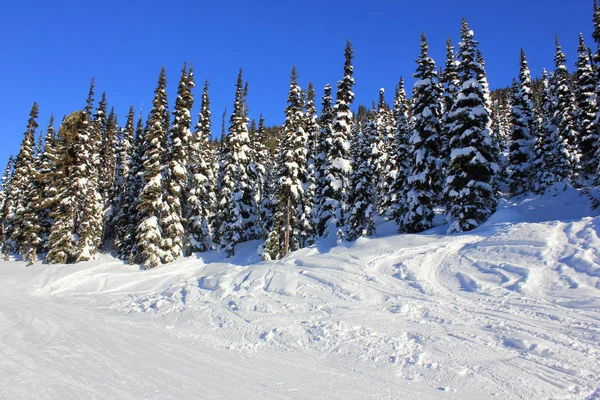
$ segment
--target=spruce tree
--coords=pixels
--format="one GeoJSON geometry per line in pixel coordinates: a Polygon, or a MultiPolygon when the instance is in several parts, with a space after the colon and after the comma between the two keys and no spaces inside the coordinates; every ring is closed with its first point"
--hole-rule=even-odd
{"type": "Polygon", "coordinates": [[[392,186],[398,172],[397,160],[394,154],[396,150],[396,144],[394,138],[394,119],[385,100],[385,91],[382,87],[379,91],[379,98],[376,113],[368,118],[374,119],[376,131],[376,140],[370,142],[371,146],[372,158],[371,162],[377,170],[377,197],[378,213],[389,218],[391,214],[393,199],[395,195],[392,190],[392,186]]]}
{"type": "Polygon", "coordinates": [[[143,178],[142,187],[137,205],[138,221],[136,232],[136,252],[138,260],[147,269],[160,265],[163,259],[161,221],[161,212],[163,208],[163,200],[164,154],[167,150],[164,146],[167,141],[168,126],[166,126],[165,110],[167,109],[166,76],[164,68],[162,68],[159,77],[152,108],[147,121],[147,130],[144,135],[143,152],[141,159],[142,163],[141,173],[143,178]]]}
{"type": "Polygon", "coordinates": [[[257,161],[263,166],[264,174],[261,179],[261,198],[258,213],[262,231],[265,236],[272,230],[273,218],[275,213],[276,199],[276,160],[271,156],[271,152],[268,146],[270,139],[265,123],[264,117],[261,114],[256,134],[257,142],[261,146],[256,151],[257,161]]]}
{"type": "Polygon", "coordinates": [[[319,155],[320,147],[318,142],[320,137],[320,129],[318,121],[317,111],[315,101],[315,91],[312,82],[309,82],[305,107],[304,118],[304,128],[307,139],[307,153],[306,157],[307,161],[306,174],[304,186],[305,195],[304,200],[305,213],[308,217],[310,225],[310,237],[307,237],[307,246],[314,242],[316,234],[314,223],[313,211],[316,199],[316,194],[317,186],[316,182],[319,165],[319,161],[317,159],[319,155]]]}
{"type": "Polygon", "coordinates": [[[372,150],[373,144],[378,141],[377,127],[373,115],[359,122],[357,126],[357,131],[353,137],[352,144],[352,170],[350,178],[350,188],[348,198],[349,211],[347,220],[348,230],[347,239],[351,241],[363,236],[371,236],[374,232],[374,226],[373,215],[375,211],[375,182],[373,178],[375,175],[372,150]]]}
{"type": "Polygon", "coordinates": [[[596,122],[596,115],[598,112],[598,107],[595,89],[596,84],[593,70],[587,47],[582,34],[579,35],[578,56],[573,81],[574,85],[575,99],[577,107],[577,129],[580,135],[580,146],[582,161],[582,171],[585,177],[591,177],[595,172],[598,166],[598,160],[596,156],[599,149],[598,144],[599,137],[596,122]]]}
{"type": "Polygon", "coordinates": [[[236,86],[236,92],[233,111],[230,117],[228,133],[224,141],[221,157],[220,180],[220,197],[218,206],[219,228],[219,239],[221,247],[229,256],[235,255],[235,244],[255,238],[256,226],[256,208],[252,184],[249,178],[248,171],[250,148],[250,139],[248,133],[248,120],[245,109],[242,75],[242,70],[240,69],[236,86]]]}
{"type": "Polygon", "coordinates": [[[403,216],[406,210],[405,188],[407,187],[408,174],[412,168],[412,157],[409,140],[410,140],[409,102],[407,98],[404,83],[404,79],[401,77],[396,89],[394,104],[394,144],[390,156],[394,158],[394,164],[396,167],[393,183],[390,187],[391,216],[397,220],[403,216]]]}
{"type": "Polygon", "coordinates": [[[104,133],[102,137],[102,143],[100,151],[100,160],[102,167],[102,173],[99,173],[100,181],[100,189],[104,202],[105,207],[109,201],[109,196],[113,183],[115,174],[116,160],[115,149],[118,125],[118,119],[113,106],[109,112],[104,133]]]}
{"type": "Polygon", "coordinates": [[[276,259],[305,246],[307,237],[306,229],[311,229],[304,205],[304,184],[303,179],[306,175],[307,136],[304,127],[303,100],[301,90],[297,83],[297,74],[295,66],[292,70],[290,88],[288,96],[288,105],[285,110],[286,118],[280,139],[277,178],[276,209],[274,217],[274,227],[277,231],[269,233],[265,249],[264,259],[269,260],[276,259]]]}
{"type": "Polygon", "coordinates": [[[424,32],[421,37],[421,54],[417,61],[418,66],[413,78],[418,80],[414,83],[412,105],[413,128],[410,143],[412,156],[412,169],[407,179],[404,200],[406,202],[404,214],[397,221],[400,231],[413,233],[418,232],[431,228],[434,216],[434,208],[440,196],[442,185],[442,164],[439,144],[441,140],[441,94],[435,62],[428,54],[429,47],[424,32]]]}
{"type": "Polygon", "coordinates": [[[115,224],[115,247],[120,258],[134,263],[136,258],[136,248],[135,244],[136,240],[137,220],[137,206],[143,182],[142,158],[144,153],[145,139],[145,134],[141,112],[136,127],[133,142],[132,154],[129,163],[127,176],[124,172],[125,185],[120,209],[116,217],[115,224]]]}
{"type": "Polygon", "coordinates": [[[129,177],[131,160],[133,155],[135,128],[135,112],[133,106],[130,107],[124,129],[119,129],[116,140],[115,157],[115,174],[111,190],[110,199],[110,208],[108,224],[113,235],[115,246],[121,240],[119,227],[121,226],[126,204],[127,181],[129,177]]]}
{"type": "Polygon", "coordinates": [[[192,143],[191,120],[191,110],[194,99],[191,91],[194,86],[193,72],[188,73],[187,66],[184,63],[178,88],[178,93],[173,114],[174,119],[170,135],[170,150],[169,163],[166,173],[167,178],[165,202],[170,207],[164,213],[162,220],[163,242],[163,263],[171,262],[183,257],[184,238],[185,234],[183,209],[187,208],[188,190],[188,182],[190,155],[190,150],[192,143]]]}
{"type": "Polygon", "coordinates": [[[186,214],[187,222],[185,249],[186,255],[211,249],[213,244],[213,234],[214,212],[216,204],[216,172],[214,162],[215,155],[211,146],[212,140],[210,103],[208,91],[209,86],[208,79],[204,85],[201,104],[201,108],[192,141],[190,164],[190,176],[189,197],[187,203],[189,207],[186,214]]]}
{"type": "Polygon", "coordinates": [[[332,129],[333,125],[333,101],[331,95],[331,87],[328,83],[324,89],[324,94],[322,100],[322,105],[321,116],[319,122],[320,129],[318,142],[315,151],[315,179],[316,183],[315,192],[316,199],[313,211],[314,225],[317,231],[317,236],[323,236],[327,234],[327,222],[331,216],[329,207],[327,203],[328,199],[326,195],[329,189],[329,182],[328,171],[332,139],[333,133],[332,129]]]}
{"type": "Polygon", "coordinates": [[[64,120],[59,130],[56,170],[53,181],[55,182],[57,195],[52,202],[56,205],[51,215],[53,223],[50,233],[46,261],[50,263],[61,263],[85,261],[94,258],[99,247],[101,238],[99,230],[102,220],[101,198],[97,182],[93,177],[94,166],[92,154],[94,150],[93,136],[91,127],[93,123],[85,110],[72,113],[64,120]]]}
{"type": "Polygon", "coordinates": [[[40,237],[41,241],[40,248],[41,252],[47,252],[47,247],[50,231],[53,224],[52,214],[57,206],[56,204],[58,191],[57,190],[58,182],[56,182],[57,177],[58,147],[57,138],[54,126],[54,117],[51,116],[46,132],[44,143],[45,143],[43,151],[40,157],[38,173],[39,171],[39,176],[41,192],[40,215],[40,237]]]}
{"type": "Polygon", "coordinates": [[[550,80],[545,69],[542,75],[542,91],[540,101],[541,105],[536,129],[539,133],[537,138],[535,159],[533,165],[536,172],[535,185],[534,190],[539,193],[543,193],[553,185],[559,182],[564,183],[563,188],[568,183],[570,171],[569,164],[569,157],[566,140],[560,135],[558,130],[553,121],[553,115],[555,114],[557,105],[553,96],[550,80]]]}
{"type": "Polygon", "coordinates": [[[26,239],[25,236],[27,229],[29,229],[27,218],[31,215],[31,207],[38,204],[29,204],[31,187],[34,183],[37,172],[35,171],[34,156],[35,136],[38,125],[37,121],[39,110],[37,103],[34,103],[30,112],[26,130],[24,134],[19,153],[16,158],[6,205],[7,209],[6,217],[3,221],[6,242],[5,245],[10,252],[16,252],[20,250],[24,244],[24,240],[27,240],[26,246],[31,243],[30,237],[26,239]]]}
{"type": "Polygon", "coordinates": [[[440,78],[440,83],[443,88],[443,97],[442,106],[443,110],[441,123],[442,125],[442,133],[440,143],[440,153],[442,156],[443,168],[446,169],[449,161],[450,150],[449,149],[449,131],[448,116],[456,98],[460,86],[460,82],[458,79],[458,70],[459,62],[455,59],[454,48],[450,38],[448,38],[446,44],[446,61],[444,71],[440,78]]]}
{"type": "Polygon", "coordinates": [[[566,144],[566,148],[570,171],[570,179],[573,184],[579,179],[581,166],[580,137],[576,124],[576,119],[575,98],[570,88],[570,75],[566,66],[566,59],[557,35],[556,40],[555,69],[551,83],[551,90],[556,103],[556,107],[552,116],[552,123],[557,127],[559,135],[566,144]]]}
{"type": "Polygon", "coordinates": [[[6,221],[8,214],[8,210],[10,187],[11,180],[13,172],[14,162],[15,161],[13,155],[10,155],[8,162],[3,175],[0,182],[1,187],[0,194],[0,222],[0,245],[0,251],[3,255],[7,256],[9,252],[6,243],[5,230],[5,226],[4,221],[6,221]]]}
{"type": "Polygon", "coordinates": [[[525,53],[521,49],[520,58],[520,68],[519,81],[513,88],[511,114],[511,125],[512,125],[510,146],[509,151],[509,190],[511,197],[531,190],[532,186],[532,176],[533,172],[532,168],[534,135],[534,102],[531,77],[525,53]]]}
{"type": "Polygon", "coordinates": [[[103,200],[98,179],[98,166],[94,166],[93,162],[97,157],[97,145],[94,141],[93,121],[90,121],[84,112],[76,133],[73,145],[75,150],[72,167],[73,171],[70,183],[70,192],[74,198],[75,218],[75,243],[72,253],[74,262],[88,261],[94,258],[101,244],[103,209],[103,200]]]}
{"type": "Polygon", "coordinates": [[[352,90],[354,84],[352,63],[353,51],[351,43],[347,40],[345,52],[344,77],[338,82],[336,100],[333,112],[334,117],[333,122],[331,140],[331,147],[325,163],[325,177],[328,181],[323,194],[322,207],[320,208],[319,225],[318,230],[325,235],[331,234],[334,230],[338,236],[343,236],[342,228],[345,222],[344,215],[351,168],[349,152],[350,148],[349,141],[353,128],[353,116],[350,107],[354,99],[354,94],[352,90]]]}
{"type": "Polygon", "coordinates": [[[463,19],[459,49],[457,57],[460,62],[458,74],[461,85],[455,101],[448,117],[451,153],[444,192],[449,202],[448,217],[450,224],[449,233],[467,231],[477,227],[488,218],[496,210],[497,202],[494,186],[494,176],[498,171],[498,166],[494,161],[493,147],[489,132],[490,116],[487,108],[484,88],[480,82],[483,68],[477,58],[477,43],[473,38],[473,31],[469,29],[467,22],[463,19]]]}

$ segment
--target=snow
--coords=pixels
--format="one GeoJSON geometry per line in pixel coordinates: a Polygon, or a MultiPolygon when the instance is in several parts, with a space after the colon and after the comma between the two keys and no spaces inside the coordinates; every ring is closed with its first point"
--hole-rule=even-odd
{"type": "Polygon", "coordinates": [[[587,198],[570,188],[556,196],[526,197],[503,200],[490,220],[467,234],[443,235],[448,226],[439,226],[419,235],[395,235],[395,224],[378,220],[378,236],[336,245],[333,236],[275,262],[261,262],[256,251],[263,243],[256,241],[239,244],[232,259],[219,252],[204,253],[147,271],[126,265],[105,254],[98,260],[72,265],[35,265],[27,268],[22,261],[0,261],[0,397],[80,399],[285,398],[371,399],[594,398],[600,391],[600,220],[587,198]]]}

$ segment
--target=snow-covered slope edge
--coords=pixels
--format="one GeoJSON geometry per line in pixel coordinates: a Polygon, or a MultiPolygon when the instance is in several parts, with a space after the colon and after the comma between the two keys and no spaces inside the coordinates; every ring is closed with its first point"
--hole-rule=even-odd
{"type": "MultiPolygon", "coordinates": [[[[380,237],[338,246],[323,243],[297,252],[277,262],[258,262],[255,242],[241,245],[234,260],[225,260],[221,254],[205,254],[144,272],[110,258],[74,266],[36,266],[28,269],[16,262],[0,264],[0,288],[17,289],[33,302],[88,309],[119,321],[160,329],[164,342],[208,347],[217,360],[244,358],[258,369],[285,363],[288,370],[303,374],[295,392],[282,397],[309,398],[310,387],[318,386],[327,398],[404,396],[414,398],[516,398],[535,399],[558,398],[594,398],[600,394],[600,218],[592,216],[587,199],[573,190],[556,197],[518,199],[512,203],[504,202],[488,223],[469,234],[442,236],[443,226],[421,235],[383,235],[390,226],[380,226],[380,237]],[[361,382],[348,393],[342,389],[349,379],[361,382]]],[[[160,393],[195,394],[168,386],[170,381],[163,381],[160,393]]],[[[241,378],[240,389],[251,387],[256,378],[248,374],[241,378]]],[[[198,386],[207,385],[201,378],[206,372],[199,366],[198,386]]],[[[191,352],[189,362],[195,366],[194,358],[203,356],[191,352]]],[[[128,336],[124,334],[121,345],[126,349],[128,336]]],[[[162,368],[169,369],[168,354],[162,368]]],[[[272,388],[265,393],[280,393],[272,388]]]]}

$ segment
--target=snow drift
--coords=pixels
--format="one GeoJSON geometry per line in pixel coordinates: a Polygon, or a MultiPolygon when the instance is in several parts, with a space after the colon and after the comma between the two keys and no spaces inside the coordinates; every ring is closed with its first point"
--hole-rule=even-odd
{"type": "Polygon", "coordinates": [[[419,235],[394,235],[392,223],[379,225],[377,237],[339,245],[324,241],[275,262],[261,262],[256,252],[259,242],[240,244],[230,260],[218,252],[206,253],[145,272],[104,255],[101,260],[75,265],[39,265],[27,268],[20,262],[0,262],[0,398],[340,398],[439,398],[476,399],[496,397],[505,399],[600,398],[600,217],[595,216],[586,197],[571,189],[556,197],[522,198],[504,202],[488,222],[468,234],[443,235],[443,225],[419,235]]]}

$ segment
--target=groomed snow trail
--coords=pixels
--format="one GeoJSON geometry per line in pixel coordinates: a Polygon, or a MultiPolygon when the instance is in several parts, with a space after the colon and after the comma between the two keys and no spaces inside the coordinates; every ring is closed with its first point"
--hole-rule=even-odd
{"type": "MultiPolygon", "coordinates": [[[[593,216],[586,199],[573,190],[560,196],[505,202],[487,224],[468,234],[444,236],[442,227],[420,235],[391,235],[337,246],[323,242],[273,263],[260,262],[256,254],[257,242],[242,244],[232,260],[214,252],[143,272],[108,257],[82,265],[25,267],[20,262],[0,262],[0,377],[0,398],[123,399],[208,398],[288,398],[379,399],[412,398],[483,399],[598,399],[600,394],[600,218],[593,216]]],[[[385,225],[378,229],[381,235],[390,227],[385,225]]]]}

